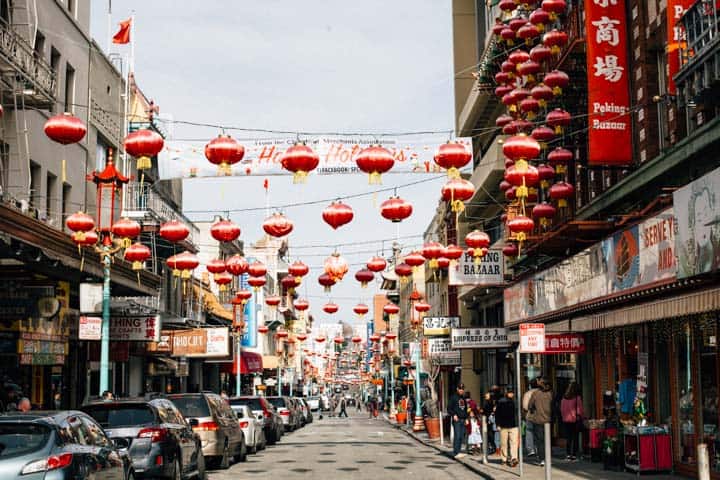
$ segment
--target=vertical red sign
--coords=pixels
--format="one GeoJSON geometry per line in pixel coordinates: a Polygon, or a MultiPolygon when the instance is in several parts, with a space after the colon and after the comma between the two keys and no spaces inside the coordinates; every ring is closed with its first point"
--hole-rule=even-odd
{"type": "Polygon", "coordinates": [[[667,0],[667,67],[668,71],[667,90],[670,95],[676,95],[676,86],[673,77],[678,72],[680,65],[679,50],[679,43],[685,36],[684,30],[679,23],[680,19],[688,8],[693,4],[694,0],[667,0]]]}
{"type": "Polygon", "coordinates": [[[588,86],[589,136],[588,164],[593,165],[611,165],[624,166],[632,163],[632,146],[629,83],[630,70],[627,55],[627,20],[625,12],[625,0],[586,0],[586,27],[588,86]]]}

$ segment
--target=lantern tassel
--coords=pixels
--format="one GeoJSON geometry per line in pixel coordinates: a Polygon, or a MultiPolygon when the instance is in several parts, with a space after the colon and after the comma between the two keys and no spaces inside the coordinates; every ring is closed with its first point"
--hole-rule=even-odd
{"type": "Polygon", "coordinates": [[[378,172],[371,172],[369,175],[369,182],[367,182],[371,185],[375,184],[376,185],[381,185],[382,183],[381,178],[381,174],[378,172]]]}
{"type": "Polygon", "coordinates": [[[64,157],[61,161],[61,179],[63,183],[67,181],[66,163],[66,159],[64,157]]]}
{"type": "Polygon", "coordinates": [[[461,178],[460,177],[460,172],[457,168],[453,167],[447,170],[447,172],[448,178],[453,179],[461,178]]]}
{"type": "Polygon", "coordinates": [[[302,184],[306,183],[308,172],[302,171],[296,171],[293,176],[293,183],[296,184],[302,184]]]}
{"type": "MultiPolygon", "coordinates": [[[[81,254],[80,271],[81,272],[83,272],[84,264],[84,254],[81,254]]],[[[80,249],[80,247],[78,244],[78,248],[80,249]]]]}
{"type": "Polygon", "coordinates": [[[140,275],[140,271],[139,270],[136,272],[137,278],[138,287],[142,286],[141,285],[140,275]]]}

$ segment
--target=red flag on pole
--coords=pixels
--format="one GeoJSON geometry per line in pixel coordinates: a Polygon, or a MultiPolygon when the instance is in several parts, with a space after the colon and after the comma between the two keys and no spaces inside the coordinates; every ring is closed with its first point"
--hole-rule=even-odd
{"type": "Polygon", "coordinates": [[[131,19],[129,19],[124,21],[120,22],[120,28],[118,32],[113,36],[113,44],[128,44],[130,41],[131,19]]]}

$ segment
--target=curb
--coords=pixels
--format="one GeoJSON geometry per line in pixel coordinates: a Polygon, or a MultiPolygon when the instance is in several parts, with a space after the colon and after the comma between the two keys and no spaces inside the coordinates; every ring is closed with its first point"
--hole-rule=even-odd
{"type": "Polygon", "coordinates": [[[411,431],[406,430],[397,424],[394,424],[388,421],[390,426],[405,433],[411,438],[425,445],[433,448],[457,463],[462,465],[469,470],[486,479],[491,480],[497,480],[487,472],[471,464],[464,462],[449,455],[447,451],[440,448],[439,446],[416,435],[411,431]]]}

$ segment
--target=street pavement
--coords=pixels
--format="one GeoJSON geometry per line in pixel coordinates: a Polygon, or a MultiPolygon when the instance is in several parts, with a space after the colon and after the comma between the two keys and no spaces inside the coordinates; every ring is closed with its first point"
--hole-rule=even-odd
{"type": "Polygon", "coordinates": [[[424,480],[447,479],[461,480],[482,478],[462,464],[450,458],[431,447],[417,441],[391,425],[383,418],[368,419],[367,414],[356,412],[353,408],[349,418],[330,418],[326,416],[321,420],[316,417],[314,422],[299,430],[285,435],[277,445],[271,446],[255,455],[249,455],[246,462],[234,464],[227,470],[214,470],[209,473],[209,480],[244,479],[300,479],[327,478],[335,480],[352,479],[400,479],[415,478],[424,480]]]}

